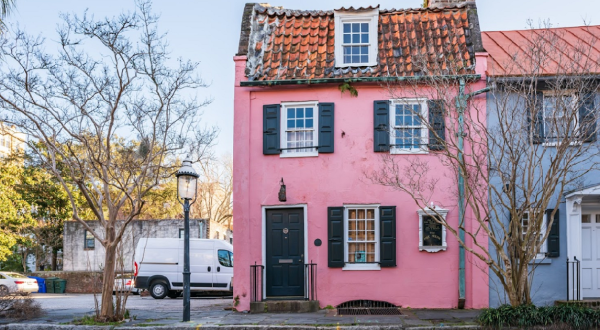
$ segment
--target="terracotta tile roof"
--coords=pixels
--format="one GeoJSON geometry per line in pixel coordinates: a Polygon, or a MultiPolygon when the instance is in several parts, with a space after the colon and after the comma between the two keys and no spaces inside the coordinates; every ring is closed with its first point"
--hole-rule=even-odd
{"type": "MultiPolygon", "coordinates": [[[[335,47],[334,38],[335,34],[334,11],[308,11],[292,10],[255,4],[252,10],[246,5],[243,22],[238,55],[247,55],[246,75],[249,81],[336,78],[349,78],[454,74],[474,74],[475,51],[482,51],[476,12],[472,7],[461,5],[437,9],[428,9],[380,10],[378,26],[378,65],[367,67],[356,67],[336,68],[334,56],[335,47]]],[[[359,8],[355,9],[351,7],[345,10],[371,10],[379,7],[359,8]]]]}
{"type": "Polygon", "coordinates": [[[550,76],[560,74],[589,73],[600,73],[599,61],[600,57],[600,26],[590,26],[502,31],[482,32],[482,38],[483,46],[489,54],[487,74],[491,76],[517,76],[528,75],[533,73],[544,76],[550,76]]]}

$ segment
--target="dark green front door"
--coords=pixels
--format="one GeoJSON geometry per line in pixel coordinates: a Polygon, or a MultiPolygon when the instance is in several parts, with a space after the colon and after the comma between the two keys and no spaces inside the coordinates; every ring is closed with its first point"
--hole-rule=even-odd
{"type": "Polygon", "coordinates": [[[291,208],[289,209],[271,209],[266,211],[266,293],[267,297],[295,296],[304,296],[304,213],[302,208],[291,208]]]}

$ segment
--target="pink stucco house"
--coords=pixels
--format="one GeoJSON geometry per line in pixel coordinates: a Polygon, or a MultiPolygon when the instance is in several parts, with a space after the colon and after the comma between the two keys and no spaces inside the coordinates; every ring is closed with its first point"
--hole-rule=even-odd
{"type": "MultiPolygon", "coordinates": [[[[442,105],[431,95],[429,86],[417,82],[425,75],[465,78],[471,88],[485,88],[486,54],[482,47],[476,8],[473,2],[450,0],[431,0],[428,8],[387,10],[377,7],[340,9],[328,11],[290,10],[263,4],[245,4],[238,52],[235,57],[234,146],[234,205],[236,236],[235,246],[234,297],[240,300],[236,310],[250,310],[251,302],[269,299],[316,299],[321,307],[359,300],[382,301],[392,305],[417,308],[451,308],[459,306],[459,243],[441,227],[423,235],[429,212],[418,209],[413,199],[405,194],[370,182],[364,174],[380,166],[382,155],[389,155],[401,165],[415,159],[426,161],[436,172],[447,174],[433,200],[450,223],[458,223],[455,181],[436,155],[446,137],[442,105]],[[435,134],[429,131],[422,120],[434,121],[435,134]],[[357,92],[357,96],[340,90],[348,88],[357,92]]],[[[486,267],[467,255],[463,303],[468,309],[488,306],[489,288],[486,267]]],[[[477,100],[480,109],[485,109],[485,97],[477,100]]]]}

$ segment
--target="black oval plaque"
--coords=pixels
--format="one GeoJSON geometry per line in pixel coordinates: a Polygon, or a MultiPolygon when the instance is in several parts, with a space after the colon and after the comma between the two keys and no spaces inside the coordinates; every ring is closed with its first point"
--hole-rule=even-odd
{"type": "Polygon", "coordinates": [[[316,239],[314,242],[315,246],[321,246],[322,242],[320,239],[316,239]]]}

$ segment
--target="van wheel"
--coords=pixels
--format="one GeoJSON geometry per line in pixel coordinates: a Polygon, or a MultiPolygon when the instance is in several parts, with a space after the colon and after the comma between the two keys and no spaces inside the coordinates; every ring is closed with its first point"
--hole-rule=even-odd
{"type": "Polygon", "coordinates": [[[173,291],[169,291],[167,295],[169,298],[174,299],[178,298],[180,296],[180,292],[179,291],[175,291],[171,290],[173,291]]]}
{"type": "Polygon", "coordinates": [[[150,287],[150,295],[155,299],[162,299],[166,297],[169,291],[166,283],[162,281],[156,281],[152,283],[150,287]]]}

